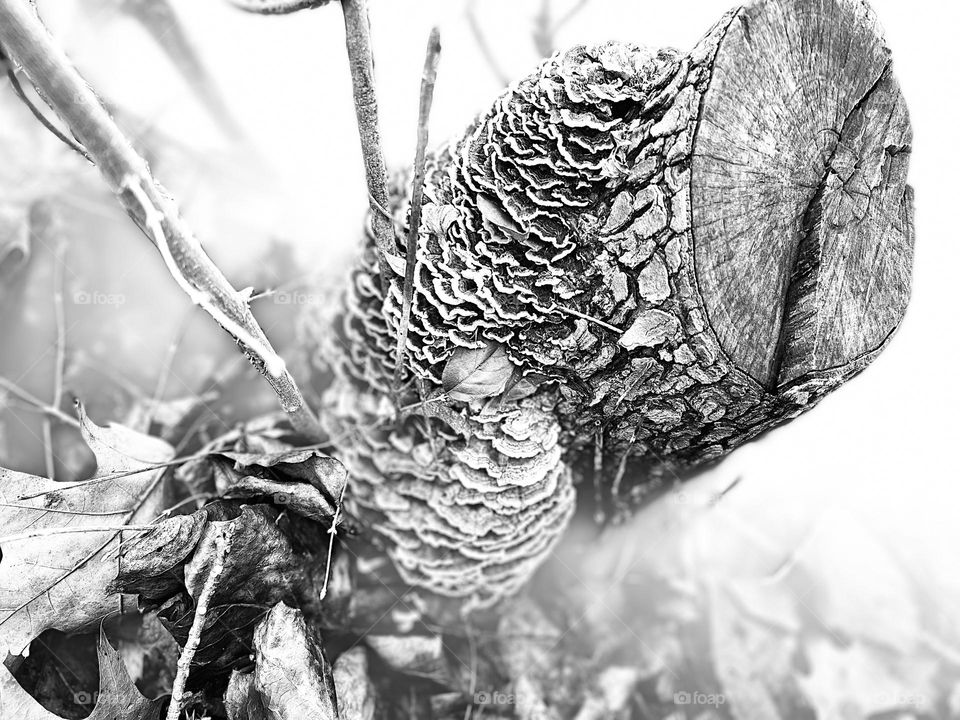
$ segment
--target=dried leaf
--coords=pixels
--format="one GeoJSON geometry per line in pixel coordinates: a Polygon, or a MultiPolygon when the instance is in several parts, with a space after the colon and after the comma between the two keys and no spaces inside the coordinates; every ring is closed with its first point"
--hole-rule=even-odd
{"type": "Polygon", "coordinates": [[[406,264],[405,259],[397,255],[388,253],[384,253],[384,258],[389,267],[399,276],[403,276],[405,272],[405,266],[406,264]]]}
{"type": "Polygon", "coordinates": [[[306,717],[318,720],[337,718],[336,697],[331,666],[327,661],[318,634],[307,624],[301,611],[278,602],[268,613],[254,633],[255,670],[253,683],[263,702],[269,720],[295,720],[306,717]]]}
{"type": "Polygon", "coordinates": [[[131,678],[146,695],[153,697],[158,697],[169,694],[173,686],[180,649],[177,643],[164,626],[156,614],[152,612],[140,615],[128,615],[114,627],[117,650],[131,678]]]}
{"type": "Polygon", "coordinates": [[[444,204],[428,203],[422,207],[422,217],[421,226],[429,233],[433,234],[445,235],[452,225],[460,219],[460,214],[454,205],[444,204]]]}
{"type": "MultiPolygon", "coordinates": [[[[99,671],[100,678],[99,691],[96,704],[88,720],[158,720],[161,716],[161,703],[144,698],[131,681],[120,655],[110,644],[101,630],[98,645],[99,671]]],[[[24,690],[6,667],[0,667],[0,717],[21,720],[61,720],[58,716],[46,710],[24,690]]]]}
{"type": "Polygon", "coordinates": [[[231,544],[219,582],[210,602],[209,617],[216,620],[206,624],[191,675],[195,678],[227,669],[240,658],[250,655],[252,630],[267,608],[285,598],[290,598],[306,607],[318,603],[317,582],[322,579],[324,558],[295,552],[287,535],[277,526],[279,511],[267,505],[244,506],[237,517],[221,519],[227,511],[220,503],[200,509],[188,519],[176,518],[158,524],[158,529],[130,544],[124,555],[124,572],[116,583],[125,592],[138,594],[143,605],[160,607],[159,615],[167,628],[180,645],[185,644],[193,619],[193,607],[182,595],[183,588],[193,599],[198,596],[206,571],[214,556],[217,536],[230,526],[232,534],[231,544]],[[170,558],[164,559],[164,547],[170,558]]]}
{"type": "Polygon", "coordinates": [[[366,644],[388,665],[393,669],[408,675],[429,679],[446,686],[454,686],[453,679],[443,651],[443,638],[438,635],[376,635],[370,634],[365,639],[366,644]]]}
{"type": "Polygon", "coordinates": [[[254,687],[254,674],[250,672],[243,673],[233,670],[224,697],[224,706],[229,720],[267,720],[266,712],[259,694],[254,687]]]}
{"type": "Polygon", "coordinates": [[[493,342],[489,342],[481,348],[459,348],[451,355],[444,368],[442,380],[444,390],[450,399],[467,402],[495,396],[503,392],[514,371],[514,367],[502,345],[493,342]]]}
{"type": "Polygon", "coordinates": [[[19,655],[31,640],[46,629],[75,630],[121,609],[121,599],[107,588],[119,571],[118,549],[122,540],[129,540],[135,533],[121,530],[127,525],[147,523],[160,510],[163,470],[154,467],[172,457],[173,449],[163,441],[114,424],[102,428],[89,421],[81,409],[80,418],[83,438],[96,456],[98,469],[92,481],[64,483],[0,468],[0,552],[0,649],[19,655]]]}
{"type": "Polygon", "coordinates": [[[528,235],[502,208],[499,204],[485,195],[477,195],[476,202],[481,214],[491,233],[491,240],[495,242],[507,243],[508,242],[527,239],[528,235]]]}
{"type": "Polygon", "coordinates": [[[333,676],[337,697],[337,706],[340,720],[372,720],[375,709],[375,689],[368,673],[368,663],[366,650],[361,646],[356,646],[345,652],[334,663],[333,676]]]}
{"type": "Polygon", "coordinates": [[[236,431],[218,438],[204,448],[207,456],[184,465],[179,475],[196,491],[216,492],[226,497],[245,499],[256,497],[270,497],[273,502],[314,520],[331,518],[346,480],[346,471],[340,462],[315,449],[300,450],[282,438],[284,433],[275,428],[268,428],[258,432],[236,431]]]}

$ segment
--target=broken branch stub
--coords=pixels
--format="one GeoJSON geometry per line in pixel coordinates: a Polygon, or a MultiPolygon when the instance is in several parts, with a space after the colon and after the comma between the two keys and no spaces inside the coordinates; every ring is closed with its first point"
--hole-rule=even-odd
{"type": "MultiPolygon", "coordinates": [[[[905,312],[912,258],[912,190],[905,184],[911,137],[908,117],[874,18],[861,0],[761,0],[728,13],[689,54],[612,42],[560,52],[510,88],[460,138],[427,159],[424,213],[436,206],[449,221],[441,233],[421,231],[405,363],[428,395],[443,390],[445,369],[469,348],[498,347],[526,384],[521,398],[449,397],[447,410],[462,422],[429,434],[422,424],[389,415],[389,396],[402,294],[395,278],[387,295],[380,293],[373,240],[352,279],[343,307],[315,357],[333,368],[336,380],[325,398],[333,436],[357,432],[338,448],[354,479],[354,505],[386,538],[402,575],[437,592],[494,600],[516,588],[549,549],[573,510],[572,468],[597,467],[614,507],[623,510],[638,506],[658,479],[717,458],[809,408],[867,365],[883,347],[905,312]],[[541,520],[533,535],[505,530],[530,523],[541,520]],[[519,437],[517,427],[540,429],[519,437]]],[[[399,223],[405,218],[409,188],[398,188],[393,209],[399,223]]]]}

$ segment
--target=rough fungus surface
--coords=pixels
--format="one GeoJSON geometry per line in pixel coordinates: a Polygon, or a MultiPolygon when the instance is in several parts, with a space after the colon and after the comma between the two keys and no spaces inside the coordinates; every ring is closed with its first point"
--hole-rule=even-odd
{"type": "MultiPolygon", "coordinates": [[[[573,513],[576,481],[600,486],[607,509],[633,509],[661,478],[714,459],[801,412],[865,367],[884,346],[905,312],[912,259],[912,190],[905,184],[911,137],[907,114],[875,19],[861,0],[766,0],[729,12],[689,54],[618,43],[576,47],[556,55],[507,90],[461,137],[429,158],[401,404],[422,403],[421,413],[397,413],[391,382],[402,299],[402,280],[382,296],[372,239],[356,269],[342,307],[308,327],[317,371],[333,370],[325,411],[340,456],[352,474],[353,509],[381,536],[404,578],[433,591],[487,604],[516,589],[544,557],[573,513]],[[444,393],[444,371],[473,349],[510,360],[467,392],[444,393]]],[[[408,188],[400,180],[392,209],[398,226],[406,221],[408,188]]]]}

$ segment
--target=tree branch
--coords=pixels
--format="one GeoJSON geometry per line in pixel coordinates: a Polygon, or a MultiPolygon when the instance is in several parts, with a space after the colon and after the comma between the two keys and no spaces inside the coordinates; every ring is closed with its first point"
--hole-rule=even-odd
{"type": "Polygon", "coordinates": [[[184,291],[234,337],[251,362],[272,386],[282,405],[299,431],[313,438],[320,437],[319,426],[283,361],[276,353],[249,308],[247,294],[236,290],[208,256],[179,213],[175,204],[153,177],[145,160],[137,153],[93,92],[46,30],[31,5],[20,0],[0,0],[0,44],[11,58],[21,66],[44,98],[85,148],[125,210],[158,249],[173,276],[184,291]]]}
{"type": "Polygon", "coordinates": [[[344,19],[347,51],[351,74],[356,115],[365,167],[372,228],[378,251],[378,258],[382,290],[386,295],[393,272],[386,260],[387,256],[395,254],[395,240],[392,217],[389,213],[389,203],[387,185],[387,174],[380,134],[372,52],[370,45],[370,31],[367,0],[342,0],[340,4],[344,19]]]}

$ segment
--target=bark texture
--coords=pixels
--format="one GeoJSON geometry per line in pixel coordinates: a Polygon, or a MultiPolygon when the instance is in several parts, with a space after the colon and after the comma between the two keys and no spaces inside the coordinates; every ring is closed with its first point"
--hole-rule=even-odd
{"type": "MultiPolygon", "coordinates": [[[[576,481],[592,468],[606,504],[621,511],[635,507],[661,478],[720,457],[755,436],[803,412],[868,364],[889,338],[905,311],[912,257],[912,193],[905,181],[910,144],[909,121],[873,16],[860,0],[765,0],[728,13],[689,54],[611,43],[560,52],[513,86],[454,143],[429,158],[404,375],[411,390],[399,400],[444,407],[445,422],[396,413],[390,390],[403,287],[395,279],[386,298],[381,294],[373,241],[369,241],[340,309],[306,328],[308,338],[321,339],[311,358],[318,371],[333,370],[324,413],[341,457],[352,473],[354,510],[381,536],[405,579],[434,591],[485,605],[517,589],[548,551],[573,513],[576,481]],[[496,348],[510,363],[482,366],[470,392],[444,393],[444,371],[473,349],[496,348]]],[[[406,220],[408,189],[400,179],[392,207],[399,225],[406,220]]]]}

